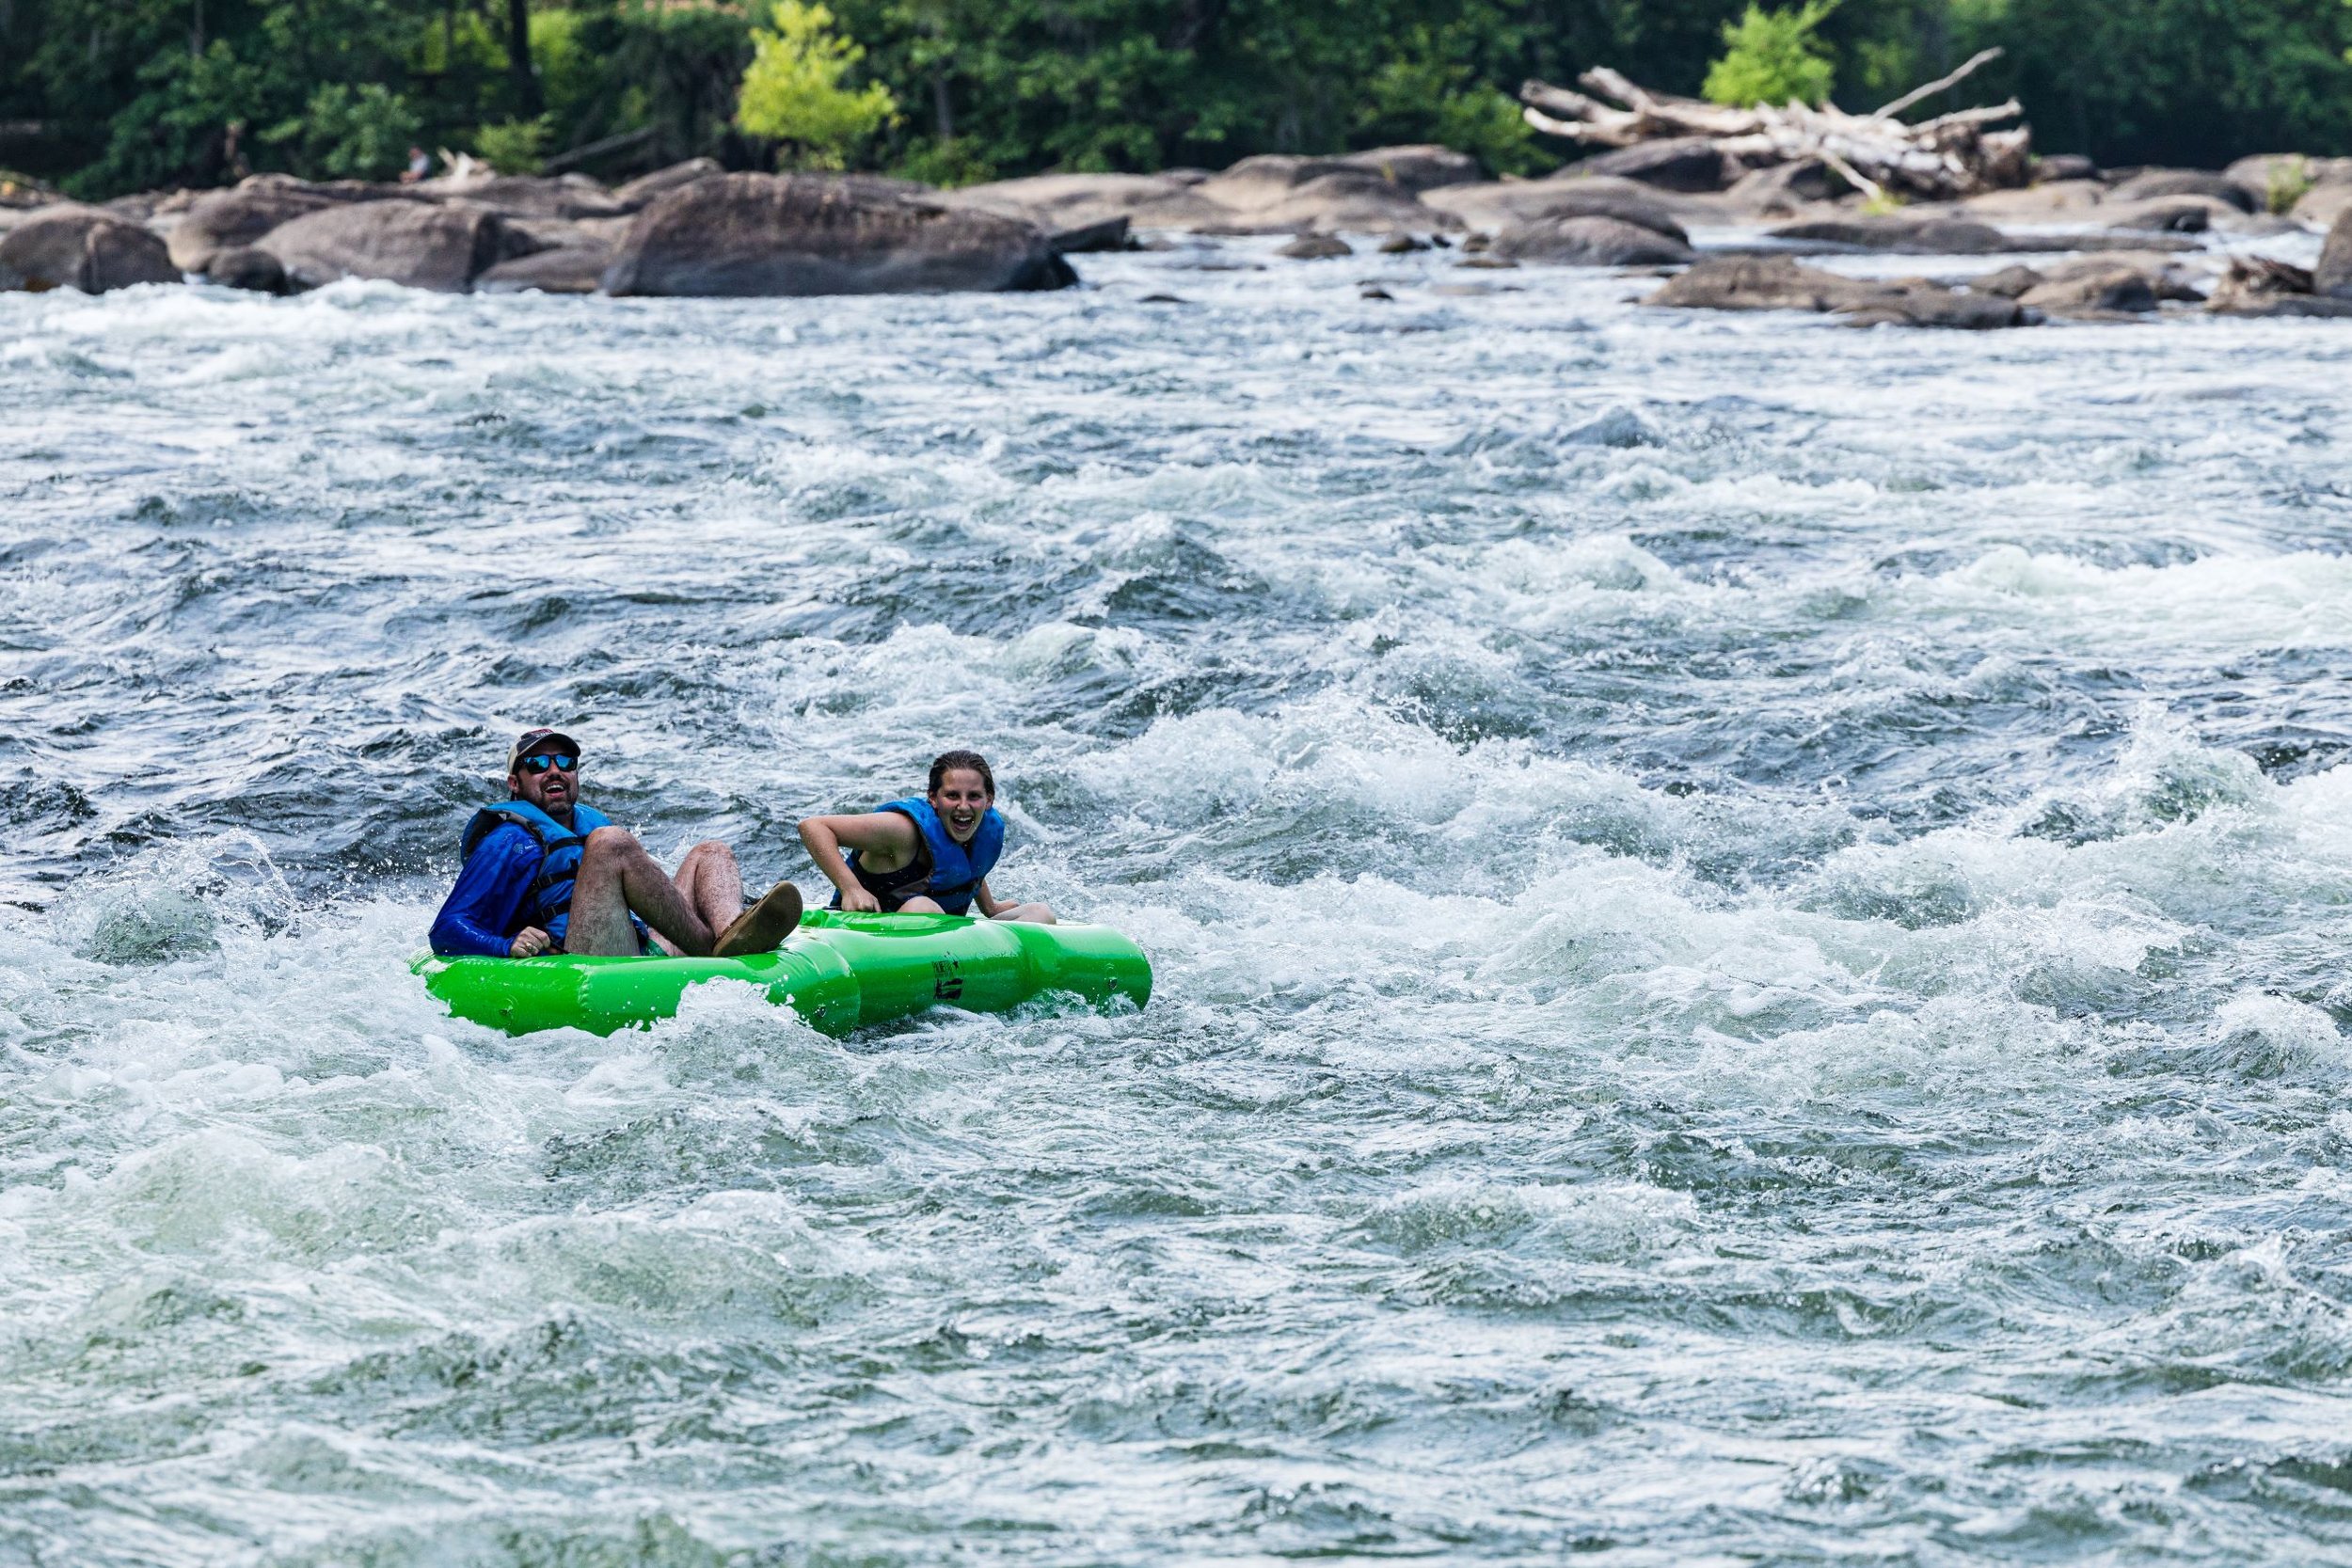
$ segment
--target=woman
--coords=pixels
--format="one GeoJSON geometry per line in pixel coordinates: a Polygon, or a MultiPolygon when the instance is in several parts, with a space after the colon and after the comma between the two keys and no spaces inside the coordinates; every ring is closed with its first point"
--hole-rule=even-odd
{"type": "Polygon", "coordinates": [[[965,913],[976,901],[983,917],[1054,924],[1054,912],[1043,903],[1013,903],[995,899],[985,880],[1004,847],[1005,823],[993,807],[994,784],[988,762],[973,751],[951,751],[939,755],[930,766],[926,798],[894,800],[868,814],[809,817],[799,823],[799,833],[814,863],[838,889],[833,907],[849,911],[965,913]]]}

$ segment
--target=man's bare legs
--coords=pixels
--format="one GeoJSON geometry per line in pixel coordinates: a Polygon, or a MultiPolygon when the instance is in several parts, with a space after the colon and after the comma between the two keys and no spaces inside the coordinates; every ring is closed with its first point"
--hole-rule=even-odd
{"type": "Polygon", "coordinates": [[[674,882],[630,833],[607,826],[589,834],[577,873],[564,946],[568,954],[587,956],[637,956],[642,950],[628,916],[633,910],[678,955],[707,956],[718,935],[741,909],[740,878],[730,850],[713,841],[696,846],[680,865],[679,879],[674,882]],[[714,922],[707,915],[723,908],[728,912],[714,922]],[[694,875],[691,886],[685,881],[691,867],[694,875]]]}

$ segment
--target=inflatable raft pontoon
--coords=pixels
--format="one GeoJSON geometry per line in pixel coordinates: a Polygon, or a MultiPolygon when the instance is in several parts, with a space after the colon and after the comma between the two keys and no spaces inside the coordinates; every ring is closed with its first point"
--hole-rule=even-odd
{"type": "Polygon", "coordinates": [[[743,958],[548,957],[527,958],[422,956],[411,967],[454,1015],[514,1034],[569,1026],[602,1035],[674,1016],[687,987],[718,978],[760,986],[772,1003],[790,1006],[819,1030],[834,1036],[937,1006],[1000,1012],[1045,991],[1072,992],[1099,1006],[1123,997],[1139,1008],[1148,1002],[1152,984],[1150,962],[1132,941],[1104,926],[1012,923],[942,914],[862,914],[813,910],[778,952],[743,958]]]}

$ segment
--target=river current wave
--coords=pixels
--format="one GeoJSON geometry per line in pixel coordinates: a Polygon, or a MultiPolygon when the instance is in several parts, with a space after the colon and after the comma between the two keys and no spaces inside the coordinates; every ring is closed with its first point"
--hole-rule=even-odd
{"type": "Polygon", "coordinates": [[[2352,1560],[2352,631],[2350,333],[2325,323],[2198,320],[1969,336],[1636,309],[1637,280],[1407,257],[1285,264],[1267,241],[1089,259],[1087,289],[1059,295],[732,302],[441,297],[351,283],[284,302],[193,288],[0,299],[0,1564],[1056,1564],[1413,1556],[1505,1563],[2352,1560]],[[503,1037],[446,1017],[406,971],[513,732],[548,721],[583,740],[588,797],[669,858],[707,835],[813,889],[792,822],[905,794],[947,744],[991,755],[1014,838],[996,885],[1130,932],[1156,964],[1149,1009],[936,1016],[837,1041],[723,986],[645,1034],[503,1037]]]}

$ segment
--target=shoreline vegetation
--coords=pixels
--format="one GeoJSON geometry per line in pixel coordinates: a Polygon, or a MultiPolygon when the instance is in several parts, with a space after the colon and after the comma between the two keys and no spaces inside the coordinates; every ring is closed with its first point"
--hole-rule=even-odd
{"type": "MultiPolygon", "coordinates": [[[[2352,158],[2257,151],[2218,167],[2104,166],[2086,154],[2040,150],[2027,97],[1980,103],[1986,92],[2031,87],[2038,48],[1990,44],[1931,79],[1912,79],[1925,50],[1889,42],[1898,13],[1869,0],[1814,0],[1794,10],[1708,8],[1717,52],[1698,68],[1702,97],[1654,89],[1605,63],[1582,71],[1578,91],[1530,78],[1509,99],[1465,65],[1359,79],[1356,119],[1313,134],[1346,143],[1369,127],[1405,125],[1456,135],[1329,152],[1257,151],[1222,166],[1125,169],[1099,138],[1043,171],[989,180],[1000,157],[1034,166],[1100,119],[1071,111],[1045,140],[946,160],[945,150],[983,134],[958,117],[961,54],[931,55],[929,140],[914,133],[896,12],[775,0],[759,20],[707,8],[586,15],[510,1],[501,36],[490,12],[434,12],[443,88],[468,39],[477,103],[532,112],[460,128],[476,150],[422,151],[423,103],[380,81],[310,86],[302,112],[259,132],[242,106],[295,90],[238,63],[236,17],[300,51],[279,10],[227,13],[224,37],[191,36],[134,74],[191,88],[189,71],[225,72],[165,118],[188,134],[176,142],[138,118],[166,112],[142,99],[116,109],[104,154],[58,177],[0,174],[0,289],[109,289],[184,279],[283,293],[358,277],[441,291],[727,296],[1056,289],[1078,280],[1069,255],[1253,235],[1291,236],[1279,254],[1304,261],[1345,254],[1369,238],[1390,251],[1448,247],[1461,267],[1591,266],[1669,279],[1645,297],[1655,306],[1824,310],[1855,323],[1996,328],[2056,319],[2130,320],[2187,309],[2232,314],[2352,316],[2352,158]],[[682,76],[629,55],[612,28],[656,14],[741,38],[682,76]],[[1839,253],[1934,257],[1933,277],[1862,280],[1803,260],[1839,253]],[[639,119],[670,87],[704,104],[663,124],[629,125],[580,111],[599,91],[639,119]],[[608,183],[579,164],[626,168],[701,135],[712,150],[608,183]],[[2326,235],[2312,267],[2256,248],[2304,233],[2326,235]],[[1831,99],[1843,71],[1886,103],[1854,115],[1831,99]],[[168,168],[171,182],[108,194],[128,171],[168,168]],[[1878,54],[1836,32],[1841,17],[1877,28],[1878,54]],[[252,170],[250,154],[298,166],[252,170]]],[[[2305,74],[2352,105],[2341,3],[2327,11],[2281,12],[2305,74]]],[[[1121,135],[1136,163],[1207,141],[1196,101],[1183,135],[1121,135]]],[[[2333,103],[2270,112],[2268,121],[2341,136],[2333,103]]],[[[1180,54],[1192,63],[1232,42],[1213,7],[1180,54]]],[[[69,19],[69,0],[15,0],[14,27],[29,4],[50,32],[69,19]]],[[[2017,0],[1976,18],[2013,28],[2031,8],[2017,0]]],[[[389,5],[366,13],[379,30],[419,18],[389,5]]],[[[1254,134],[1277,141],[1307,138],[1303,121],[1254,134]]],[[[936,13],[935,42],[955,37],[951,7],[936,13]]],[[[1136,8],[1102,0],[1110,21],[1136,21],[1136,8]]],[[[1019,7],[999,16],[1000,40],[1019,32],[1019,7]]],[[[2226,103],[2199,122],[2219,137],[2226,103]]]]}

